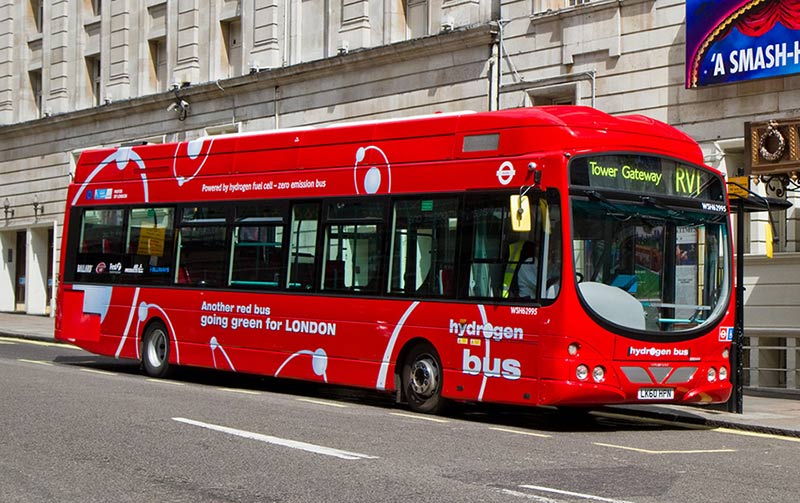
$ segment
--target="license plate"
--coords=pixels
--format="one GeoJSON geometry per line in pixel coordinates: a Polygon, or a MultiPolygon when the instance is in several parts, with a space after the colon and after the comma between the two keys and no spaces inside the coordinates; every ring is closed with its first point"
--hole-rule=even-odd
{"type": "Polygon", "coordinates": [[[640,388],[638,391],[638,400],[670,400],[674,399],[674,388],[640,388]]]}

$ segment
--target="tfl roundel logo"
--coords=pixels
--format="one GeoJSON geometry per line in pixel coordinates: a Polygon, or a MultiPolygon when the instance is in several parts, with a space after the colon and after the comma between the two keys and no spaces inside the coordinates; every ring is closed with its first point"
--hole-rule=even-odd
{"type": "Polygon", "coordinates": [[[509,161],[504,161],[498,169],[496,173],[497,178],[501,185],[507,185],[511,182],[513,178],[516,173],[513,164],[509,161]]]}
{"type": "Polygon", "coordinates": [[[387,193],[391,193],[391,167],[386,155],[379,147],[373,146],[359,147],[355,155],[354,173],[354,183],[356,194],[367,193],[365,194],[387,193]]]}

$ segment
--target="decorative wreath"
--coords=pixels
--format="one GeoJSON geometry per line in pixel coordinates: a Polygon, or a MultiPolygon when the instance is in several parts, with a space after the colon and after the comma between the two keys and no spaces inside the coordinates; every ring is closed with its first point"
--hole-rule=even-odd
{"type": "Polygon", "coordinates": [[[785,139],[778,129],[777,121],[770,121],[767,127],[767,131],[760,137],[759,144],[759,154],[766,160],[772,162],[778,161],[783,155],[786,145],[785,139]],[[766,145],[766,141],[770,136],[775,137],[778,143],[777,148],[772,152],[769,151],[766,145]]]}

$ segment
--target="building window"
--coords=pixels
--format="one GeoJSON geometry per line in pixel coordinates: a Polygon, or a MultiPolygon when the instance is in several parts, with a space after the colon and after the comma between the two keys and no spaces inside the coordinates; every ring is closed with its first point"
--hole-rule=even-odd
{"type": "Polygon", "coordinates": [[[570,82],[569,83],[557,84],[542,86],[533,88],[526,90],[530,100],[530,105],[536,106],[555,105],[573,105],[578,103],[580,96],[578,83],[570,82]]]}
{"type": "Polygon", "coordinates": [[[204,129],[204,136],[214,136],[228,134],[233,134],[241,132],[241,122],[234,122],[213,126],[209,126],[204,129]]]}
{"type": "Polygon", "coordinates": [[[41,117],[43,114],[42,80],[42,70],[29,71],[29,80],[32,98],[33,107],[33,112],[36,117],[41,117]]]}
{"type": "Polygon", "coordinates": [[[406,0],[403,6],[405,10],[406,22],[407,38],[412,39],[422,37],[429,34],[429,4],[428,0],[406,0]]]}
{"type": "Polygon", "coordinates": [[[532,11],[536,14],[545,14],[566,8],[575,7],[588,4],[591,0],[534,0],[533,3],[534,10],[532,11]]]}
{"type": "Polygon", "coordinates": [[[88,98],[89,96],[91,106],[99,106],[101,103],[101,68],[99,55],[94,55],[85,57],[88,87],[88,98]]]}
{"type": "Polygon", "coordinates": [[[154,39],[149,41],[150,61],[151,61],[150,72],[150,84],[152,92],[162,92],[166,90],[167,80],[167,67],[166,44],[166,39],[154,39]]]}
{"type": "Polygon", "coordinates": [[[239,18],[226,21],[220,22],[223,44],[225,49],[224,53],[225,59],[222,70],[223,77],[232,77],[241,75],[242,71],[242,37],[241,22],[239,18]]]}
{"type": "Polygon", "coordinates": [[[299,31],[300,51],[300,61],[311,61],[323,58],[328,55],[328,39],[329,33],[328,18],[326,6],[327,2],[323,0],[301,0],[299,31]]]}
{"type": "Polygon", "coordinates": [[[101,15],[102,4],[102,0],[83,0],[84,7],[84,11],[94,17],[97,17],[101,15]]]}
{"type": "Polygon", "coordinates": [[[36,33],[42,33],[43,29],[43,20],[44,16],[43,9],[43,0],[30,0],[31,16],[36,33]]]}

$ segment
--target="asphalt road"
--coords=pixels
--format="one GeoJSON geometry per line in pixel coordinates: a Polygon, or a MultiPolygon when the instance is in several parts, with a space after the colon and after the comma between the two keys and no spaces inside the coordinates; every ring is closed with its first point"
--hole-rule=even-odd
{"type": "Polygon", "coordinates": [[[564,502],[759,502],[796,501],[800,488],[796,467],[800,466],[800,439],[718,429],[694,429],[680,425],[618,417],[601,411],[578,416],[547,409],[527,409],[476,405],[460,406],[447,416],[417,415],[394,403],[391,397],[370,391],[204,371],[184,371],[170,380],[152,380],[141,374],[137,364],[98,357],[68,346],[0,338],[0,371],[2,406],[0,413],[0,490],[2,501],[118,501],[265,502],[354,501],[497,502],[515,501],[564,502]]]}

